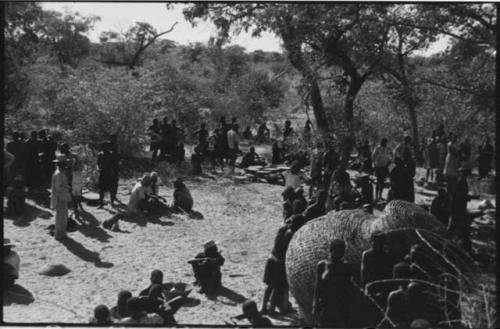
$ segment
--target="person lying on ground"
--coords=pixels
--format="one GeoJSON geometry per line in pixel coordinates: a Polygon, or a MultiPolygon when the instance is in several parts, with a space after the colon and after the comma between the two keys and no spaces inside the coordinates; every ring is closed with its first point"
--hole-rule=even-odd
{"type": "Polygon", "coordinates": [[[179,212],[190,213],[192,210],[194,201],[189,190],[181,178],[177,178],[174,182],[173,205],[173,211],[179,212]]]}
{"type": "Polygon", "coordinates": [[[196,281],[196,284],[200,286],[199,293],[213,293],[222,286],[221,279],[221,268],[224,264],[225,260],[218,249],[215,241],[211,240],[204,244],[204,252],[199,253],[194,259],[188,261],[192,266],[196,281]]]}
{"type": "Polygon", "coordinates": [[[162,325],[164,321],[162,317],[157,314],[153,313],[147,313],[142,302],[140,298],[136,297],[132,297],[127,300],[127,308],[129,312],[130,316],[122,319],[119,323],[121,324],[128,325],[140,324],[143,325],[162,325]]]}
{"type": "Polygon", "coordinates": [[[252,327],[262,327],[266,328],[274,326],[273,325],[269,318],[262,315],[257,309],[257,305],[254,301],[250,300],[246,300],[242,305],[242,312],[244,313],[237,316],[231,317],[231,319],[239,320],[246,319],[249,321],[252,327]]]}
{"type": "Polygon", "coordinates": [[[121,319],[129,316],[130,315],[127,309],[127,300],[132,297],[132,295],[130,291],[123,290],[119,292],[118,297],[117,304],[111,308],[110,313],[111,311],[111,317],[116,320],[121,320],[121,319]]]}
{"type": "Polygon", "coordinates": [[[259,156],[255,151],[255,148],[252,146],[249,151],[244,155],[240,164],[240,168],[248,168],[249,166],[253,166],[257,165],[264,166],[266,165],[266,161],[259,156]]]}
{"type": "Polygon", "coordinates": [[[90,319],[89,324],[108,325],[109,325],[113,324],[108,307],[105,305],[101,304],[101,305],[96,306],[94,310],[94,316],[90,319]]]}

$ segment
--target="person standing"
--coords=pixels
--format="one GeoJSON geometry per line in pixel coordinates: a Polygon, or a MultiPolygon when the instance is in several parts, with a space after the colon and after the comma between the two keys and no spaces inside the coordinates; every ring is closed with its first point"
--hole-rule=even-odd
{"type": "Polygon", "coordinates": [[[55,224],[54,239],[60,240],[66,237],[66,231],[68,215],[68,204],[71,200],[71,196],[70,189],[64,169],[65,163],[63,159],[57,159],[53,161],[56,165],[56,170],[52,176],[51,183],[51,208],[55,210],[56,213],[55,218],[55,224]]]}
{"type": "Polygon", "coordinates": [[[376,187],[375,195],[377,200],[381,200],[385,181],[389,173],[388,167],[392,159],[391,151],[387,146],[387,138],[382,138],[380,145],[376,147],[372,155],[372,160],[374,167],[375,175],[377,180],[376,187]]]}
{"type": "Polygon", "coordinates": [[[239,150],[239,137],[238,128],[239,130],[238,124],[233,124],[232,129],[228,131],[227,135],[227,139],[229,154],[230,163],[229,164],[231,168],[231,172],[234,172],[236,160],[239,150]]]}
{"type": "Polygon", "coordinates": [[[114,134],[109,136],[109,147],[112,154],[113,163],[114,169],[112,173],[111,184],[111,200],[115,202],[118,202],[117,198],[117,194],[119,182],[119,160],[120,158],[118,145],[117,141],[118,135],[114,134]]]}
{"type": "Polygon", "coordinates": [[[148,129],[148,133],[150,137],[151,141],[150,142],[150,150],[152,153],[152,161],[154,162],[157,158],[159,149],[160,149],[162,137],[161,132],[161,128],[158,119],[154,119],[152,124],[148,129]]]}
{"type": "Polygon", "coordinates": [[[442,137],[436,137],[437,142],[438,162],[438,168],[442,171],[444,170],[446,155],[447,151],[446,150],[445,138],[444,136],[442,137]]]}
{"type": "Polygon", "coordinates": [[[160,127],[161,135],[162,136],[160,146],[160,157],[164,160],[166,156],[169,151],[169,142],[170,132],[171,128],[168,122],[168,117],[165,116],[162,123],[160,127]]]}
{"type": "Polygon", "coordinates": [[[54,171],[54,163],[53,161],[56,157],[56,152],[58,147],[56,142],[54,141],[52,136],[47,136],[46,130],[41,130],[39,133],[39,141],[40,139],[39,148],[39,153],[41,153],[41,165],[43,176],[43,181],[44,183],[49,180],[52,175],[54,171]]]}
{"type": "Polygon", "coordinates": [[[481,179],[487,177],[487,176],[491,170],[492,165],[491,165],[494,155],[494,149],[490,142],[490,139],[488,135],[485,140],[485,142],[481,147],[480,145],[478,162],[479,166],[478,168],[479,170],[479,178],[481,179]]]}
{"type": "Polygon", "coordinates": [[[309,190],[309,198],[311,198],[313,194],[314,188],[318,188],[318,189],[322,187],[322,172],[323,158],[322,143],[318,142],[315,147],[311,153],[310,161],[311,165],[310,172],[311,182],[309,190]]]}
{"type": "Polygon", "coordinates": [[[471,146],[470,141],[467,137],[460,145],[459,148],[459,165],[467,170],[465,171],[466,176],[471,176],[472,172],[471,157],[471,146]]]}
{"type": "Polygon", "coordinates": [[[451,201],[451,224],[448,229],[452,231],[455,230],[462,241],[462,244],[465,250],[469,252],[471,251],[470,231],[470,221],[468,217],[467,204],[469,200],[468,191],[468,185],[466,175],[465,177],[466,169],[461,167],[459,170],[459,174],[451,201]]]}
{"type": "Polygon", "coordinates": [[[403,163],[407,171],[409,177],[406,186],[406,200],[410,202],[414,202],[415,198],[414,187],[414,182],[413,180],[415,176],[416,172],[416,165],[414,157],[412,153],[412,147],[411,149],[412,141],[408,135],[404,140],[405,144],[403,151],[403,163]]]}
{"type": "Polygon", "coordinates": [[[403,200],[407,200],[408,194],[408,189],[409,191],[408,184],[410,180],[411,182],[411,177],[408,172],[406,167],[404,166],[403,162],[400,158],[396,158],[394,162],[395,162],[395,166],[392,170],[390,174],[391,195],[388,199],[388,201],[395,199],[403,200]]]}
{"type": "Polygon", "coordinates": [[[60,151],[64,157],[65,165],[64,171],[67,177],[68,183],[71,188],[72,201],[74,214],[77,219],[79,218],[79,214],[78,207],[82,208],[81,203],[81,191],[83,187],[83,183],[82,166],[80,161],[78,157],[73,153],[71,153],[70,149],[69,144],[65,143],[60,146],[60,151]]]}
{"type": "Polygon", "coordinates": [[[19,175],[24,179],[26,173],[25,169],[26,165],[26,144],[21,138],[21,134],[18,132],[13,132],[13,140],[6,145],[6,150],[14,156],[14,161],[11,167],[10,173],[10,177],[4,177],[10,180],[19,175]]]}
{"type": "Polygon", "coordinates": [[[41,163],[39,160],[39,154],[40,144],[38,140],[38,136],[36,131],[32,131],[30,137],[26,143],[26,184],[30,191],[41,183],[42,175],[41,163]]]}
{"type": "Polygon", "coordinates": [[[430,181],[435,182],[436,179],[435,174],[435,170],[439,168],[439,152],[437,146],[436,139],[434,138],[430,138],[427,145],[425,150],[426,158],[427,171],[426,174],[426,182],[430,181]]]}
{"type": "Polygon", "coordinates": [[[195,131],[193,134],[198,136],[198,144],[199,152],[203,157],[206,155],[208,148],[208,132],[206,129],[206,124],[202,123],[199,130],[195,131]]]}
{"type": "MultiPolygon", "coordinates": [[[[116,165],[114,157],[111,151],[111,146],[109,142],[106,142],[101,144],[102,151],[98,154],[97,163],[99,171],[99,182],[100,206],[101,209],[104,205],[104,192],[108,191],[112,194],[114,179],[115,175],[116,165]]],[[[111,194],[111,205],[114,206],[114,201],[115,197],[111,194]]]]}
{"type": "Polygon", "coordinates": [[[445,162],[444,172],[443,172],[446,178],[447,186],[448,193],[450,197],[454,194],[454,191],[457,183],[458,175],[458,149],[455,143],[456,139],[454,135],[450,133],[450,140],[447,146],[447,154],[445,162]]]}
{"type": "Polygon", "coordinates": [[[323,188],[327,190],[329,190],[328,189],[330,185],[330,180],[333,173],[336,169],[340,161],[339,156],[332,142],[328,147],[328,151],[324,154],[323,161],[323,167],[324,171],[323,176],[323,188]]]}

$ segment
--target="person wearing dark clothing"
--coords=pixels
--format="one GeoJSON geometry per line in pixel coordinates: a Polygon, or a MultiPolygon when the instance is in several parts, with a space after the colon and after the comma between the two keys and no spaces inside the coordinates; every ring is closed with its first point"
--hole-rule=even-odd
{"type": "Polygon", "coordinates": [[[374,168],[375,175],[377,180],[375,194],[376,200],[382,199],[382,194],[387,176],[389,175],[389,171],[388,167],[392,159],[391,152],[387,146],[387,138],[382,138],[380,145],[375,148],[372,155],[372,161],[374,168]]]}
{"type": "Polygon", "coordinates": [[[283,136],[285,140],[292,136],[293,134],[293,128],[291,126],[291,122],[290,120],[286,120],[284,129],[283,136]]]}
{"type": "Polygon", "coordinates": [[[406,168],[409,175],[410,176],[406,186],[405,185],[406,191],[406,196],[405,200],[412,202],[415,200],[413,179],[416,173],[416,165],[411,149],[412,142],[410,137],[406,136],[404,139],[405,146],[403,150],[403,163],[406,168]]]}
{"type": "Polygon", "coordinates": [[[184,184],[182,179],[179,178],[174,181],[173,206],[173,211],[179,211],[189,213],[191,212],[193,207],[194,201],[190,192],[186,185],[184,184]]]}
{"type": "Polygon", "coordinates": [[[490,143],[490,138],[486,136],[485,144],[481,146],[480,145],[478,162],[479,166],[478,168],[479,172],[479,178],[481,179],[485,177],[488,175],[492,168],[492,162],[494,155],[494,149],[492,145],[490,143]]]}
{"type": "MultiPolygon", "coordinates": [[[[405,262],[400,262],[393,266],[393,278],[406,280],[398,282],[399,287],[397,290],[390,292],[387,301],[386,317],[390,319],[394,323],[396,327],[408,327],[411,321],[410,317],[411,306],[409,303],[409,299],[407,290],[408,282],[411,276],[411,271],[409,265],[405,262]]],[[[380,324],[376,327],[388,327],[389,325],[384,318],[384,324],[380,324]]]]}
{"type": "Polygon", "coordinates": [[[21,215],[24,211],[26,206],[26,202],[27,192],[24,185],[22,179],[19,177],[15,177],[11,185],[7,189],[6,193],[7,199],[7,206],[6,213],[11,216],[16,216],[21,215]]]}
{"type": "Polygon", "coordinates": [[[315,187],[319,189],[322,187],[322,178],[323,160],[322,143],[318,142],[315,149],[311,153],[310,162],[311,166],[310,171],[311,182],[309,190],[309,199],[312,195],[315,187]]]}
{"type": "Polygon", "coordinates": [[[371,150],[368,140],[365,140],[359,149],[359,153],[361,157],[362,161],[362,166],[361,170],[364,172],[368,173],[372,173],[373,169],[372,163],[371,150]]]}
{"type": "Polygon", "coordinates": [[[152,124],[148,129],[148,133],[150,137],[151,141],[150,142],[150,150],[152,153],[152,161],[156,161],[158,154],[162,141],[161,127],[158,119],[154,119],[152,124]]]}
{"type": "Polygon", "coordinates": [[[330,252],[329,259],[323,260],[318,263],[313,302],[313,317],[314,325],[320,327],[343,328],[348,326],[348,317],[350,305],[351,283],[351,279],[353,275],[350,267],[343,259],[345,253],[346,247],[344,240],[336,239],[331,242],[329,249],[330,252]]]}
{"type": "Polygon", "coordinates": [[[124,290],[119,292],[118,297],[117,304],[111,308],[110,312],[113,319],[120,320],[129,316],[130,315],[127,309],[127,300],[132,297],[132,295],[130,291],[129,291],[124,290]]]}
{"type": "Polygon", "coordinates": [[[160,126],[162,139],[161,138],[160,151],[161,157],[164,158],[169,154],[171,153],[171,143],[169,140],[171,133],[171,128],[167,117],[164,117],[163,122],[160,126]]]}
{"type": "Polygon", "coordinates": [[[201,151],[201,149],[199,145],[198,145],[194,148],[194,152],[191,156],[192,172],[193,175],[201,175],[202,173],[202,169],[203,155],[201,151]]]}
{"type": "Polygon", "coordinates": [[[245,130],[243,131],[242,136],[245,139],[251,139],[252,137],[252,132],[250,126],[247,126],[245,130]]]}
{"type": "Polygon", "coordinates": [[[25,178],[26,184],[30,190],[32,189],[40,183],[41,183],[42,175],[41,164],[39,160],[39,155],[40,143],[38,140],[36,131],[31,132],[31,136],[26,143],[26,176],[25,178]]]}
{"type": "Polygon", "coordinates": [[[56,152],[58,147],[56,142],[53,140],[52,136],[47,136],[46,132],[45,130],[41,130],[38,135],[39,135],[39,153],[42,154],[40,159],[41,161],[41,167],[43,175],[43,182],[46,183],[50,180],[55,170],[55,166],[53,161],[55,160],[56,156],[56,152]]]}
{"type": "Polygon", "coordinates": [[[462,167],[466,168],[465,176],[471,176],[472,172],[471,157],[471,147],[470,140],[467,138],[460,144],[459,149],[459,165],[462,167]]]}
{"type": "Polygon", "coordinates": [[[442,316],[438,302],[435,297],[427,292],[422,284],[417,282],[411,282],[408,286],[407,290],[408,296],[408,301],[411,306],[409,317],[411,322],[417,319],[426,319],[430,324],[435,325],[442,319],[442,316]]]}
{"type": "Polygon", "coordinates": [[[206,129],[206,124],[202,123],[199,130],[195,131],[194,135],[198,137],[198,145],[200,153],[203,157],[207,153],[208,147],[208,132],[206,129]]]}
{"type": "Polygon", "coordinates": [[[451,220],[449,228],[452,232],[456,230],[462,242],[464,249],[470,252],[471,251],[470,230],[470,219],[468,218],[467,205],[469,200],[468,191],[468,184],[465,176],[466,168],[459,168],[459,176],[455,190],[451,198],[451,220]]]}
{"type": "Polygon", "coordinates": [[[264,166],[266,163],[255,151],[255,149],[252,145],[249,150],[243,157],[240,166],[242,168],[248,168],[249,166],[260,165],[264,166]]]}
{"type": "Polygon", "coordinates": [[[110,312],[107,306],[102,304],[97,306],[96,306],[94,310],[94,316],[90,319],[89,323],[91,324],[104,325],[110,325],[113,323],[110,314],[110,312]]]}
{"type": "Polygon", "coordinates": [[[215,163],[219,163],[221,167],[222,170],[224,166],[224,160],[226,156],[227,151],[225,147],[225,143],[227,143],[227,136],[224,136],[221,128],[216,128],[214,131],[214,141],[215,139],[214,146],[213,155],[212,155],[215,163]]]}
{"type": "Polygon", "coordinates": [[[391,187],[392,199],[397,199],[402,200],[411,201],[408,196],[409,187],[407,186],[413,183],[412,177],[410,175],[407,168],[404,166],[403,162],[400,158],[396,158],[394,162],[395,162],[395,166],[392,170],[390,174],[391,187]]]}
{"type": "Polygon", "coordinates": [[[288,246],[293,235],[305,222],[305,218],[300,215],[294,215],[292,218],[291,224],[285,224],[279,228],[274,241],[274,245],[270,255],[266,262],[263,281],[267,286],[264,293],[263,302],[261,310],[262,313],[270,312],[274,312],[276,306],[285,305],[284,301],[288,288],[285,264],[285,257],[288,246]],[[267,304],[270,298],[270,306],[268,309],[267,304]]]}
{"type": "Polygon", "coordinates": [[[331,176],[330,180],[330,185],[328,191],[328,195],[326,208],[328,212],[329,211],[334,209],[338,210],[341,201],[351,202],[355,200],[353,200],[352,186],[350,182],[350,177],[346,170],[346,165],[341,162],[331,176]]]}
{"type": "Polygon", "coordinates": [[[143,302],[144,306],[144,310],[148,313],[153,313],[159,315],[163,320],[163,325],[168,326],[173,326],[177,325],[174,315],[177,311],[182,305],[182,297],[177,297],[171,300],[167,303],[163,294],[163,289],[162,285],[158,284],[153,284],[149,290],[146,298],[143,297],[141,301],[143,302]]]}
{"type": "Polygon", "coordinates": [[[220,253],[214,240],[207,242],[204,246],[204,251],[196,255],[195,259],[188,261],[192,265],[197,284],[200,286],[200,293],[213,293],[222,286],[221,279],[221,268],[224,264],[225,260],[220,253]]]}
{"type": "Polygon", "coordinates": [[[270,133],[270,131],[265,122],[263,122],[259,127],[258,129],[256,141],[259,143],[263,143],[268,140],[270,133]]]}
{"type": "Polygon", "coordinates": [[[227,124],[224,116],[223,115],[220,119],[220,123],[219,128],[221,136],[219,137],[221,138],[220,142],[221,154],[222,158],[228,160],[229,158],[229,149],[228,138],[227,140],[228,133],[231,128],[231,125],[227,124]]]}
{"type": "Polygon", "coordinates": [[[435,138],[437,138],[436,137],[440,139],[444,137],[445,138],[446,138],[446,134],[444,129],[444,125],[442,124],[440,124],[437,129],[432,132],[432,137],[435,138]]]}
{"type": "Polygon", "coordinates": [[[114,165],[115,167],[113,173],[112,171],[111,184],[111,193],[112,201],[117,202],[116,196],[117,196],[119,181],[119,161],[120,157],[119,153],[117,140],[118,136],[116,134],[112,134],[109,138],[110,150],[113,156],[114,161],[114,165]]]}
{"type": "Polygon", "coordinates": [[[284,160],[283,155],[284,157],[284,152],[283,148],[278,140],[275,140],[272,146],[272,158],[271,163],[274,165],[283,163],[284,160]]]}
{"type": "Polygon", "coordinates": [[[300,187],[294,191],[293,206],[294,210],[294,214],[297,213],[301,213],[306,209],[307,205],[307,201],[304,195],[304,190],[300,187]],[[296,201],[298,201],[301,203],[296,203],[296,201]]]}
{"type": "Polygon", "coordinates": [[[11,165],[10,176],[8,179],[11,177],[13,178],[19,175],[25,180],[26,170],[27,153],[26,144],[21,138],[21,134],[18,132],[13,132],[13,140],[6,145],[6,150],[15,156],[13,164],[11,165]]]}
{"type": "Polygon", "coordinates": [[[274,326],[271,321],[260,313],[257,308],[257,304],[251,300],[247,300],[242,304],[242,308],[243,314],[231,318],[234,319],[241,320],[246,318],[250,323],[252,327],[260,328],[258,327],[267,328],[274,326]]]}
{"type": "Polygon", "coordinates": [[[373,247],[363,252],[361,260],[361,283],[365,288],[367,293],[371,296],[381,305],[385,306],[387,300],[388,290],[388,285],[377,283],[370,285],[371,282],[382,280],[387,280],[391,278],[392,274],[393,261],[389,255],[384,249],[386,237],[384,233],[380,233],[376,234],[372,234],[371,238],[373,247]]]}
{"type": "Polygon", "coordinates": [[[284,221],[288,218],[293,214],[293,203],[295,195],[295,191],[294,191],[293,187],[289,186],[282,192],[283,202],[283,219],[284,221]]]}
{"type": "Polygon", "coordinates": [[[307,207],[303,214],[307,221],[311,220],[318,217],[323,216],[326,212],[326,204],[327,194],[326,190],[322,189],[317,191],[317,196],[316,200],[311,206],[307,207]]]}
{"type": "Polygon", "coordinates": [[[434,174],[435,170],[439,168],[439,152],[437,146],[436,140],[432,137],[427,144],[424,152],[425,154],[424,159],[425,157],[426,177],[426,182],[433,181],[436,179],[434,174]]]}
{"type": "Polygon", "coordinates": [[[445,188],[438,188],[438,195],[434,198],[432,202],[430,211],[432,215],[434,215],[446,228],[449,224],[449,219],[451,214],[451,210],[450,199],[447,194],[445,188]]]}
{"type": "Polygon", "coordinates": [[[116,199],[116,195],[113,195],[114,191],[115,178],[118,166],[115,156],[111,151],[111,145],[108,141],[108,143],[101,143],[102,151],[98,154],[97,163],[99,171],[99,179],[98,186],[99,184],[100,204],[101,209],[104,205],[104,192],[109,191],[111,195],[111,205],[114,206],[114,202],[116,199]]]}
{"type": "Polygon", "coordinates": [[[359,175],[355,177],[355,183],[357,188],[360,189],[361,200],[359,201],[363,204],[369,204],[373,203],[373,186],[368,175],[359,175]]]}
{"type": "Polygon", "coordinates": [[[308,144],[311,142],[312,134],[312,124],[310,120],[308,119],[305,124],[303,134],[303,138],[305,143],[308,144]]]}
{"type": "Polygon", "coordinates": [[[146,296],[149,294],[149,290],[150,290],[152,286],[157,284],[159,285],[163,285],[163,272],[160,270],[156,269],[152,271],[150,275],[150,285],[144,289],[139,293],[139,296],[146,296]]]}

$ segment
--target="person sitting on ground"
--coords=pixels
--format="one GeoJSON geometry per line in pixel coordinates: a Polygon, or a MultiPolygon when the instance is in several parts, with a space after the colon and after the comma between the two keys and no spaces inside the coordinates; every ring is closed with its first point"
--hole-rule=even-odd
{"type": "Polygon", "coordinates": [[[130,291],[123,290],[119,292],[118,297],[117,304],[111,308],[110,313],[111,311],[111,316],[112,318],[117,320],[121,320],[121,319],[129,316],[129,313],[127,309],[127,300],[132,297],[132,295],[130,291]]]}
{"type": "Polygon", "coordinates": [[[327,211],[338,209],[339,204],[338,201],[342,200],[343,201],[349,202],[353,201],[353,195],[352,186],[350,181],[350,177],[346,170],[346,163],[341,162],[333,173],[330,180],[330,184],[328,192],[327,207],[326,205],[327,211]],[[340,199],[337,198],[340,197],[340,199]]]}
{"type": "Polygon", "coordinates": [[[24,185],[22,180],[19,176],[13,179],[12,185],[7,188],[7,194],[6,192],[7,200],[7,208],[6,213],[10,216],[19,216],[25,211],[26,203],[27,189],[24,185]]]}
{"type": "Polygon", "coordinates": [[[160,270],[156,269],[152,271],[150,275],[150,285],[146,288],[142,290],[139,294],[139,296],[146,296],[149,294],[149,290],[150,290],[152,286],[156,284],[163,285],[163,272],[160,270]]]}
{"type": "Polygon", "coordinates": [[[18,254],[11,249],[16,245],[11,243],[9,238],[5,238],[3,242],[3,247],[2,252],[3,256],[2,279],[2,286],[4,291],[6,291],[14,285],[15,281],[19,278],[20,258],[18,254]]]}
{"type": "Polygon", "coordinates": [[[254,301],[250,300],[246,300],[242,305],[242,310],[243,314],[236,316],[230,318],[232,319],[241,320],[246,318],[250,323],[252,327],[262,327],[267,328],[273,326],[272,322],[266,317],[261,314],[258,310],[257,305],[254,301]]]}
{"type": "Polygon", "coordinates": [[[392,274],[393,261],[389,255],[384,249],[386,236],[384,233],[375,233],[371,235],[372,247],[362,253],[361,264],[361,283],[365,288],[366,292],[370,295],[381,305],[385,306],[385,304],[389,291],[387,291],[387,285],[383,284],[376,284],[370,285],[373,281],[386,280],[391,278],[392,274]]]}
{"type": "Polygon", "coordinates": [[[376,327],[388,327],[390,323],[386,323],[388,317],[395,325],[397,327],[408,327],[410,321],[411,321],[410,317],[411,306],[409,303],[407,288],[411,274],[409,265],[405,262],[401,262],[394,265],[393,270],[393,279],[402,279],[398,283],[399,288],[391,292],[387,298],[386,319],[376,327]]]}
{"type": "Polygon", "coordinates": [[[306,199],[304,195],[304,191],[302,187],[298,187],[300,188],[295,189],[294,194],[294,203],[296,200],[300,200],[302,208],[300,208],[297,210],[301,213],[305,210],[308,204],[306,199]]]}
{"type": "Polygon", "coordinates": [[[155,313],[161,316],[163,320],[163,325],[168,326],[173,326],[178,325],[174,317],[175,312],[182,306],[182,297],[180,296],[174,298],[167,303],[163,295],[163,289],[162,285],[158,284],[153,284],[148,292],[148,296],[142,300],[144,303],[145,312],[150,313],[155,313]]]}
{"type": "Polygon", "coordinates": [[[131,325],[135,324],[146,325],[162,325],[164,321],[162,317],[157,314],[153,313],[147,313],[142,302],[140,298],[136,297],[132,297],[127,300],[127,309],[130,315],[129,317],[124,318],[119,321],[120,324],[131,325]]]}
{"type": "Polygon", "coordinates": [[[173,211],[179,212],[190,213],[192,210],[194,201],[189,190],[181,178],[177,178],[174,182],[173,205],[173,211]]]}
{"type": "Polygon", "coordinates": [[[296,199],[293,201],[292,210],[292,215],[285,220],[285,224],[291,225],[292,222],[294,217],[298,215],[303,216],[302,214],[305,210],[307,206],[307,205],[304,200],[300,199],[296,199]]]}
{"type": "Polygon", "coordinates": [[[290,167],[290,170],[285,172],[283,175],[285,179],[285,188],[290,186],[291,187],[295,190],[301,187],[302,183],[305,179],[303,175],[302,175],[300,171],[301,167],[300,162],[296,161],[293,161],[290,167]]]}
{"type": "Polygon", "coordinates": [[[132,214],[137,214],[143,211],[149,211],[153,210],[152,203],[148,202],[148,192],[151,181],[150,175],[146,174],[141,180],[136,183],[132,190],[129,201],[128,206],[128,211],[132,214]]]}
{"type": "Polygon", "coordinates": [[[249,166],[253,166],[257,165],[264,166],[266,165],[266,161],[261,158],[255,151],[255,149],[252,145],[249,150],[243,157],[241,161],[240,167],[243,168],[248,168],[249,166]]]}
{"type": "Polygon", "coordinates": [[[200,286],[199,293],[213,293],[222,286],[221,279],[221,268],[224,264],[225,260],[220,253],[218,249],[215,241],[212,240],[204,244],[204,252],[199,253],[195,258],[189,261],[192,266],[196,280],[196,284],[200,286]]]}
{"type": "Polygon", "coordinates": [[[450,200],[445,189],[440,187],[438,190],[438,195],[433,199],[430,210],[431,214],[435,216],[445,227],[448,227],[450,217],[451,213],[451,209],[450,200]]]}
{"type": "Polygon", "coordinates": [[[295,195],[295,193],[293,187],[289,186],[282,192],[283,202],[283,220],[285,220],[290,217],[293,213],[293,203],[295,195]]]}
{"type": "Polygon", "coordinates": [[[317,193],[317,197],[315,202],[311,205],[307,207],[303,214],[307,221],[311,220],[318,217],[323,216],[326,212],[326,208],[325,203],[326,205],[327,194],[326,190],[322,189],[320,189],[317,193]]]}
{"type": "Polygon", "coordinates": [[[96,306],[94,310],[94,316],[90,319],[89,324],[107,325],[111,325],[113,322],[111,318],[109,308],[105,305],[101,304],[101,305],[96,306]]]}
{"type": "Polygon", "coordinates": [[[340,327],[345,328],[348,324],[348,318],[350,303],[350,296],[352,272],[351,268],[343,259],[346,248],[345,240],[335,239],[330,244],[329,249],[330,253],[329,258],[319,262],[317,267],[312,310],[315,325],[319,327],[340,327]]]}
{"type": "Polygon", "coordinates": [[[151,172],[149,176],[150,176],[150,183],[148,187],[147,188],[147,192],[148,202],[152,203],[151,207],[153,208],[151,209],[169,208],[166,204],[167,200],[159,195],[159,177],[157,172],[151,172]]]}

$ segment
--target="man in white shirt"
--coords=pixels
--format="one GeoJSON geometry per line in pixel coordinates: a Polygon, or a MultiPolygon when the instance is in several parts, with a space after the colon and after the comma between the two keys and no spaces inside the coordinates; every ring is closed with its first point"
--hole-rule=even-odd
{"type": "Polygon", "coordinates": [[[129,213],[134,214],[140,213],[143,210],[147,210],[148,190],[151,181],[151,177],[149,175],[145,175],[141,180],[136,183],[132,190],[129,201],[128,205],[128,209],[129,213]]]}
{"type": "Polygon", "coordinates": [[[387,139],[383,138],[379,146],[377,146],[372,154],[372,160],[374,167],[375,174],[377,179],[376,188],[376,200],[382,199],[382,194],[385,180],[389,173],[388,167],[391,161],[392,157],[390,149],[387,146],[387,139]]]}
{"type": "Polygon", "coordinates": [[[239,150],[239,139],[240,139],[238,131],[239,127],[238,124],[234,124],[227,134],[227,138],[229,151],[229,155],[231,171],[234,172],[235,164],[236,160],[239,150]]]}

